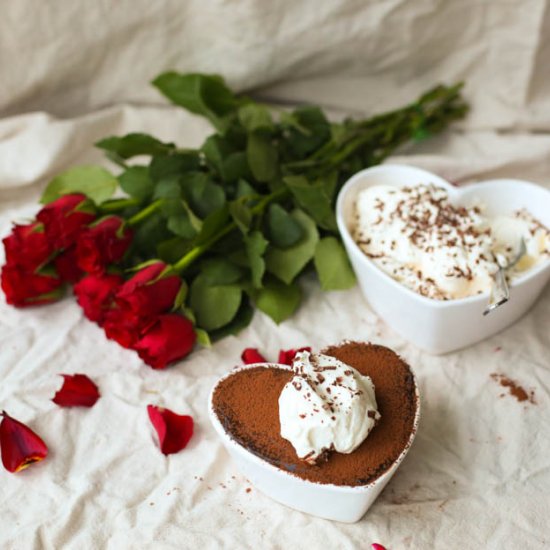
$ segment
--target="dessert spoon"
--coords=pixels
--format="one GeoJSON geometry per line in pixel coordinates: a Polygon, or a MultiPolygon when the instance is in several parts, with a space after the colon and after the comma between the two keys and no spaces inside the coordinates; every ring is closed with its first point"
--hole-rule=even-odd
{"type": "Polygon", "coordinates": [[[483,312],[483,315],[487,315],[509,300],[509,289],[506,277],[506,271],[510,269],[518,263],[521,258],[525,255],[527,251],[525,241],[522,236],[520,242],[518,252],[514,258],[504,266],[495,256],[495,261],[498,265],[498,269],[495,275],[494,280],[489,299],[489,303],[483,312]]]}

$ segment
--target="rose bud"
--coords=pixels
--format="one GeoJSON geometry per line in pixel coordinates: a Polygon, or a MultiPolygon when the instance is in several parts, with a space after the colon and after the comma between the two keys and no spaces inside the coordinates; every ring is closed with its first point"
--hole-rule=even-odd
{"type": "Polygon", "coordinates": [[[6,254],[6,263],[12,265],[17,265],[27,270],[31,271],[46,263],[52,253],[52,248],[49,243],[45,234],[43,223],[35,222],[27,225],[15,225],[10,235],[3,239],[3,242],[6,254]]]}
{"type": "Polygon", "coordinates": [[[53,402],[62,407],[73,407],[77,406],[86,407],[92,407],[96,403],[100,396],[97,385],[87,376],[83,374],[76,374],[70,375],[62,374],[64,381],[62,386],[56,393],[52,400],[53,402]]]}
{"type": "Polygon", "coordinates": [[[44,442],[37,434],[24,424],[13,418],[12,419],[4,410],[0,415],[3,419],[0,423],[0,445],[2,462],[5,468],[10,472],[15,473],[24,469],[33,463],[43,460],[48,455],[48,449],[44,442]]]}
{"type": "Polygon", "coordinates": [[[162,453],[166,455],[176,453],[185,448],[192,436],[194,427],[193,418],[188,415],[179,415],[168,409],[159,407],[152,405],[148,405],[147,409],[150,421],[157,433],[160,448],[162,453]]]}
{"type": "Polygon", "coordinates": [[[155,369],[164,369],[168,364],[184,357],[191,351],[195,343],[196,337],[191,321],[177,314],[160,315],[157,322],[144,332],[143,336],[132,347],[138,354],[143,361],[155,369]]]}
{"type": "Polygon", "coordinates": [[[120,345],[125,348],[132,348],[134,344],[138,341],[143,331],[153,324],[157,320],[149,317],[145,318],[137,316],[130,310],[117,308],[115,307],[105,313],[102,326],[108,339],[114,340],[120,345]]]}
{"type": "Polygon", "coordinates": [[[63,281],[55,274],[45,274],[30,272],[18,266],[4,265],[1,274],[1,287],[5,294],[7,303],[17,307],[25,307],[51,303],[61,298],[65,292],[62,287],[63,281]]]}
{"type": "Polygon", "coordinates": [[[78,266],[84,271],[88,273],[102,273],[109,264],[118,262],[123,256],[131,243],[133,234],[132,230],[124,226],[124,220],[116,216],[109,216],[104,218],[83,230],[79,236],[77,242],[77,258],[78,266]]]}
{"type": "Polygon", "coordinates": [[[281,364],[291,365],[297,353],[305,351],[311,352],[311,347],[301,347],[303,348],[284,350],[280,350],[278,359],[278,363],[281,364]]]}
{"type": "Polygon", "coordinates": [[[47,239],[52,246],[57,249],[62,248],[66,248],[73,244],[81,230],[96,218],[95,209],[94,204],[83,194],[77,193],[65,195],[43,207],[36,216],[38,220],[44,224],[45,232],[47,239]]]}
{"type": "Polygon", "coordinates": [[[242,353],[241,358],[244,364],[249,364],[266,362],[266,358],[258,352],[257,348],[246,348],[242,353]]]}
{"type": "Polygon", "coordinates": [[[53,263],[61,279],[66,282],[73,284],[79,280],[84,273],[77,264],[76,251],[76,246],[72,245],[54,258],[53,263]]]}
{"type": "Polygon", "coordinates": [[[104,274],[102,275],[88,275],[83,278],[74,286],[73,290],[78,303],[83,310],[86,317],[92,321],[102,325],[106,314],[112,306],[114,293],[123,284],[124,280],[121,276],[114,274],[104,274]]]}
{"type": "Polygon", "coordinates": [[[172,271],[168,265],[159,261],[140,269],[134,276],[124,283],[115,296],[115,301],[120,308],[130,310],[136,317],[143,318],[152,317],[170,310],[174,305],[178,293],[182,284],[180,277],[172,271]]]}

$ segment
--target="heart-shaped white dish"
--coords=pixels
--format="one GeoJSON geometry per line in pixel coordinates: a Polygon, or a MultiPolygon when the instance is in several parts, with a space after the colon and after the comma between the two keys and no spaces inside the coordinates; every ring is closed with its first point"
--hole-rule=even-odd
{"type": "Polygon", "coordinates": [[[346,249],[364,295],[376,313],[398,333],[413,344],[431,353],[440,354],[463,348],[497,333],[520,318],[533,304],[550,278],[550,259],[540,263],[512,282],[510,301],[487,316],[482,315],[488,300],[488,293],[454,300],[444,301],[427,298],[402,285],[380,269],[363,253],[352,237],[354,218],[354,206],[358,192],[367,187],[375,185],[410,186],[432,183],[447,190],[451,202],[456,205],[470,206],[475,200],[485,205],[485,214],[490,217],[509,214],[523,208],[548,227],[550,227],[550,190],[522,180],[502,179],[456,187],[434,174],[414,167],[402,165],[381,165],[358,172],[342,187],[337,200],[336,213],[338,225],[346,249]]]}
{"type": "Polygon", "coordinates": [[[416,434],[420,417],[420,398],[416,379],[411,369],[416,399],[416,410],[411,434],[404,449],[389,468],[369,484],[360,486],[349,486],[318,483],[301,478],[273,465],[247,449],[232,437],[224,427],[214,407],[214,396],[218,386],[228,378],[237,375],[245,370],[258,367],[264,367],[291,370],[287,365],[264,363],[248,364],[234,369],[219,379],[211,392],[209,402],[209,412],[210,420],[225,447],[241,472],[256,488],[269,497],[289,507],[318,517],[348,523],[353,523],[359,520],[373,503],[397,470],[411,447],[416,434]]]}

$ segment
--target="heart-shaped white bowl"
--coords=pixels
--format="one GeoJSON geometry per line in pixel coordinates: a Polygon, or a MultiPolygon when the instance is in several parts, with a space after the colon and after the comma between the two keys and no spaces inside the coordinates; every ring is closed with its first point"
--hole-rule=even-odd
{"type": "Polygon", "coordinates": [[[353,523],[359,520],[366,512],[389,481],[407,454],[415,437],[420,417],[420,398],[416,379],[413,374],[417,407],[411,435],[404,449],[388,470],[368,485],[360,486],[344,486],[318,483],[303,479],[273,465],[249,451],[236,441],[231,436],[224,428],[217,415],[213,406],[213,396],[218,385],[224,380],[245,369],[257,367],[271,367],[291,370],[287,365],[264,363],[256,363],[234,369],[218,380],[211,393],[209,403],[209,414],[211,422],[221,439],[223,444],[235,462],[241,473],[259,490],[274,500],[294,509],[319,517],[340,522],[353,523]]]}
{"type": "Polygon", "coordinates": [[[520,318],[533,304],[550,278],[550,260],[543,261],[510,284],[510,301],[486,316],[482,316],[489,297],[488,293],[454,300],[444,301],[427,298],[402,285],[380,269],[363,253],[352,237],[355,204],[358,193],[364,188],[375,185],[409,186],[432,183],[447,190],[452,204],[469,206],[478,201],[485,206],[485,213],[488,217],[509,214],[523,207],[547,227],[550,227],[550,190],[522,180],[502,179],[456,187],[436,175],[421,169],[404,165],[381,165],[358,172],[342,187],[337,200],[336,213],[339,230],[362,291],[370,305],[383,320],[404,338],[420,348],[434,354],[442,354],[462,348],[484,339],[502,330],[520,318]]]}

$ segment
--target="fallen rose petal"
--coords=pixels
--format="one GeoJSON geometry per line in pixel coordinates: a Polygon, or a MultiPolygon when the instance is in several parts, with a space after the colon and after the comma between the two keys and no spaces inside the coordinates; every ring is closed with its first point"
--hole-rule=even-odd
{"type": "Polygon", "coordinates": [[[267,362],[263,355],[260,354],[257,348],[246,348],[242,353],[241,358],[244,364],[249,364],[267,362]]]}
{"type": "Polygon", "coordinates": [[[303,348],[284,350],[280,350],[279,354],[278,363],[281,364],[291,365],[297,353],[305,351],[311,352],[311,347],[301,347],[303,348]]]}
{"type": "Polygon", "coordinates": [[[76,406],[91,407],[96,403],[100,396],[97,386],[90,378],[82,374],[67,375],[63,374],[64,382],[62,386],[55,395],[52,401],[62,407],[71,407],[76,406]]]}
{"type": "Polygon", "coordinates": [[[376,543],[374,543],[371,545],[373,550],[386,550],[386,549],[383,545],[376,543]]]}
{"type": "Polygon", "coordinates": [[[2,462],[4,466],[9,472],[16,473],[26,468],[33,463],[43,460],[48,455],[48,449],[43,440],[34,432],[24,424],[11,417],[4,410],[0,415],[3,417],[0,423],[0,443],[2,462]]]}
{"type": "Polygon", "coordinates": [[[161,452],[166,455],[176,453],[186,447],[193,434],[193,429],[194,425],[192,417],[187,415],[179,415],[167,409],[152,405],[148,405],[147,409],[150,420],[157,433],[161,452]]]}
{"type": "Polygon", "coordinates": [[[130,347],[139,353],[138,354],[144,362],[155,369],[163,369],[169,364],[184,357],[190,353],[196,341],[196,335],[192,323],[186,318],[176,314],[159,315],[156,323],[146,330],[138,341],[130,347]]]}

